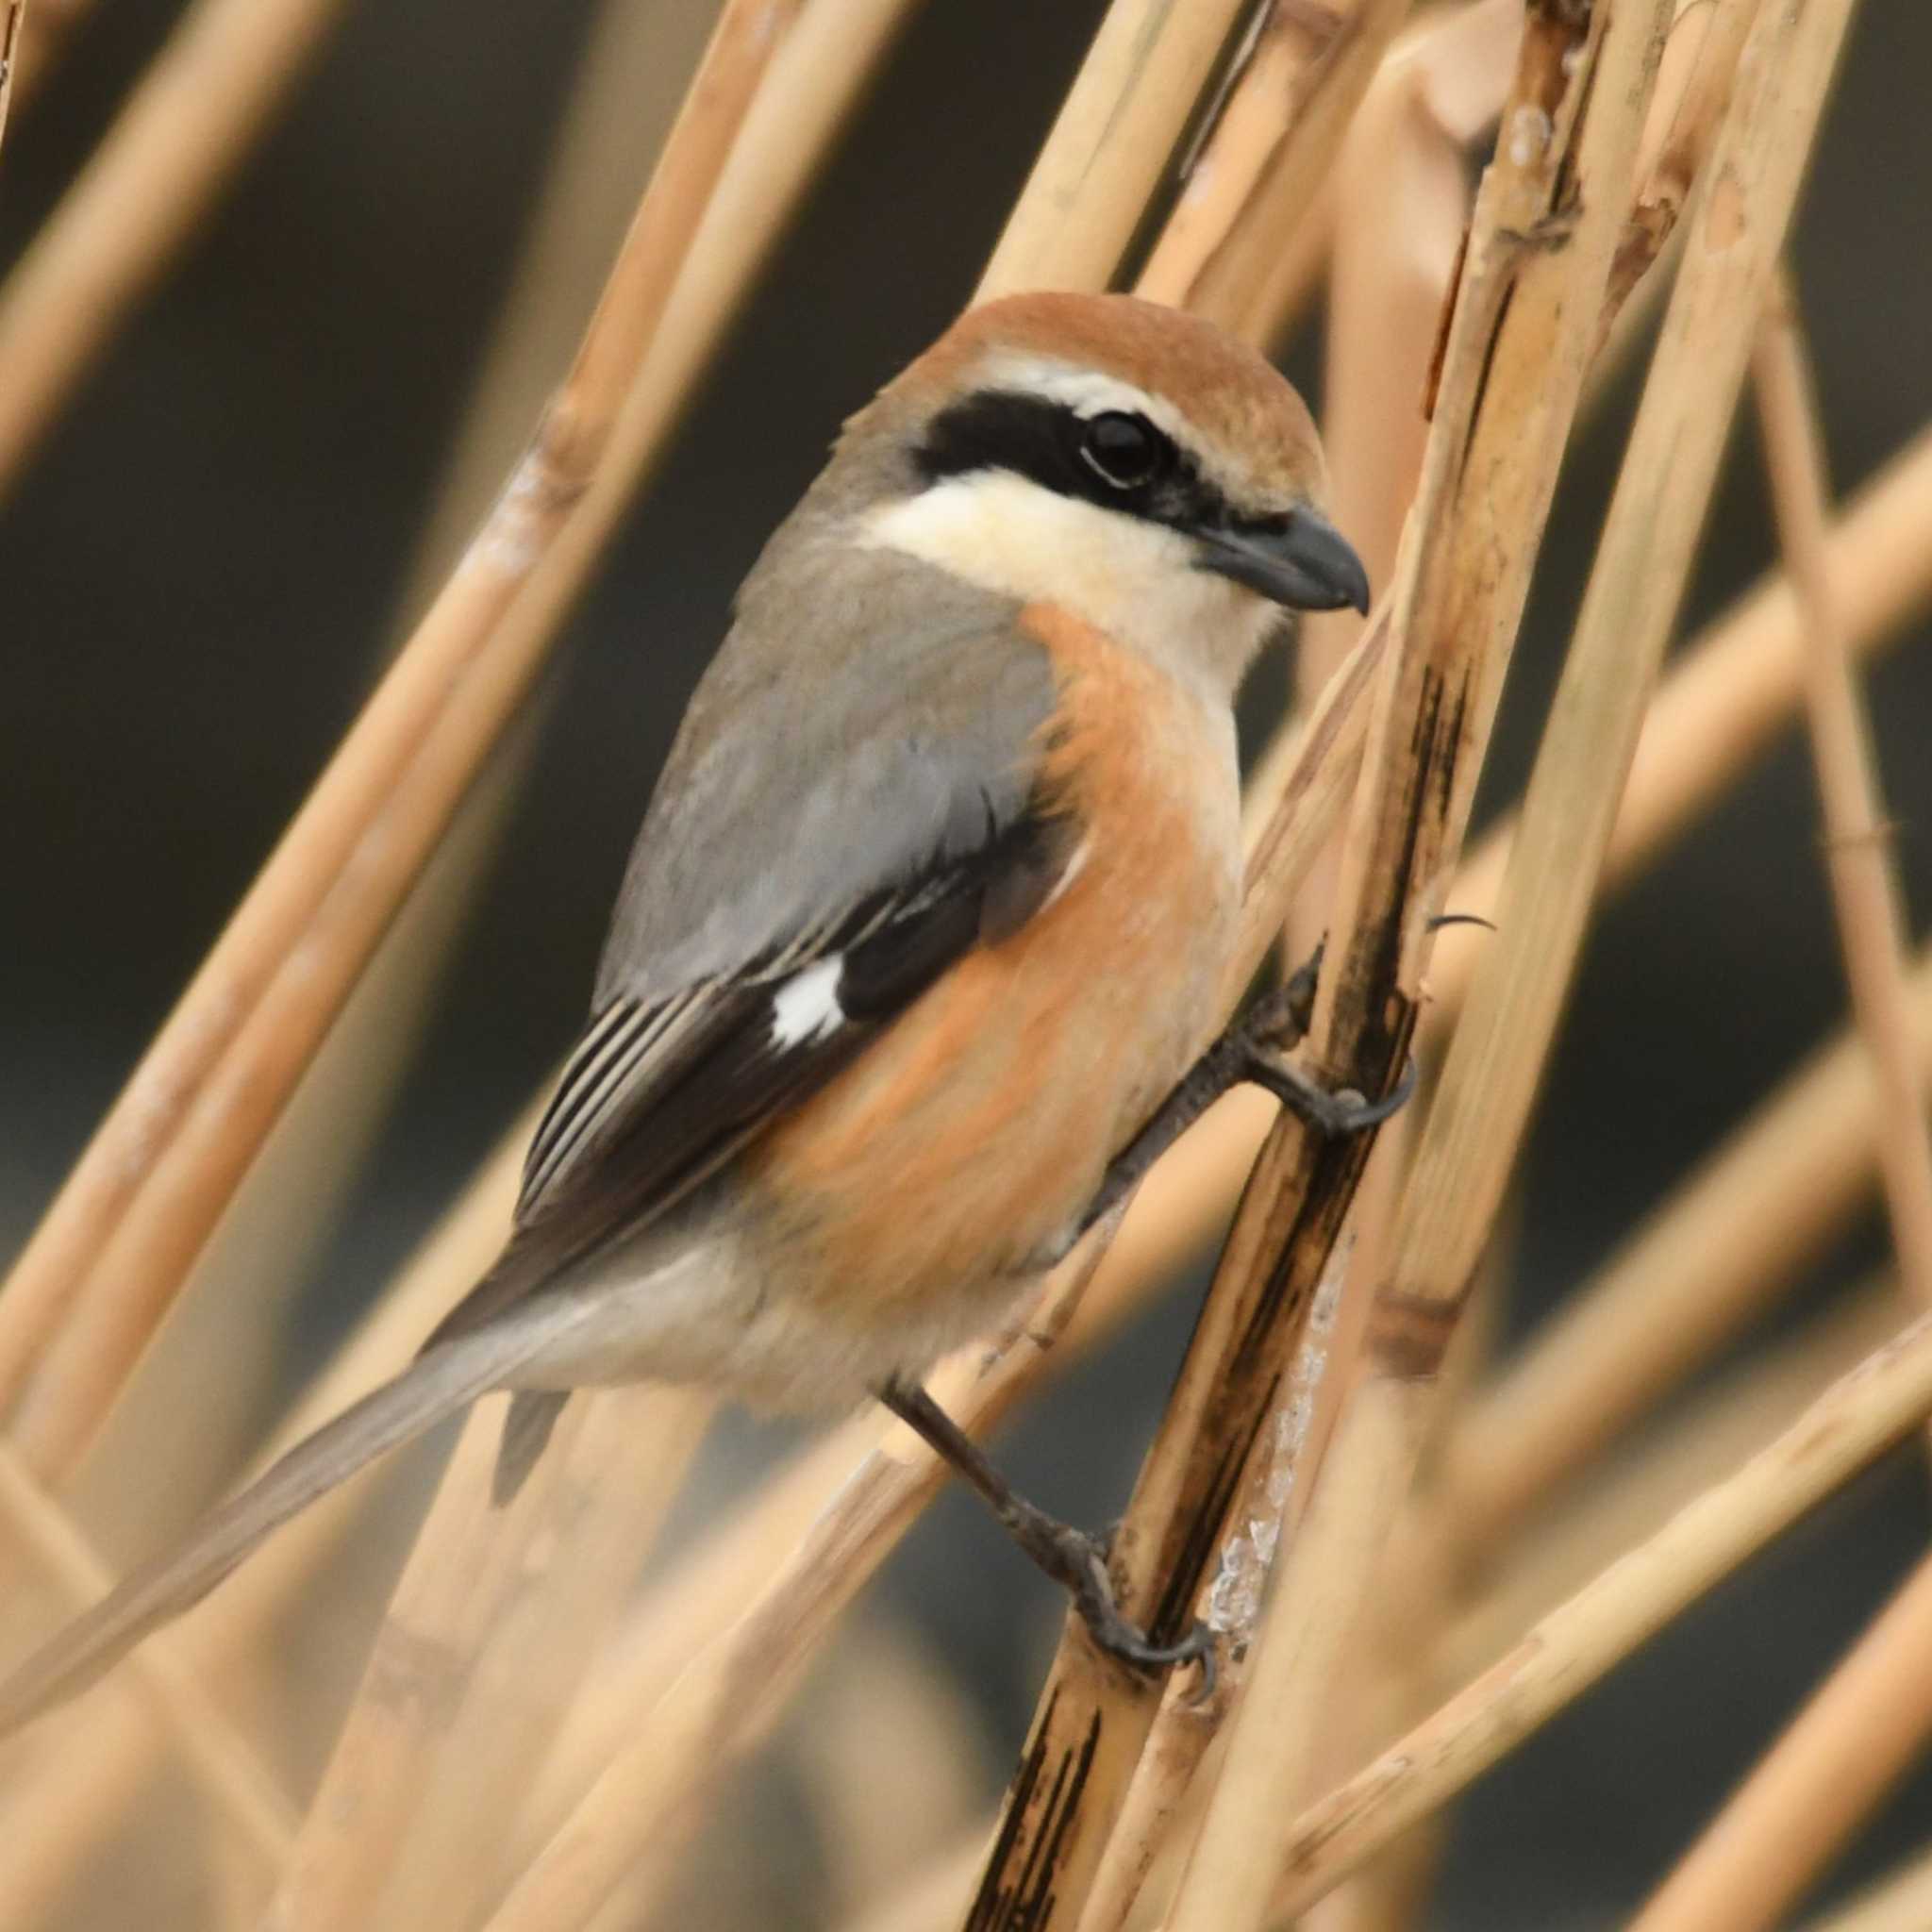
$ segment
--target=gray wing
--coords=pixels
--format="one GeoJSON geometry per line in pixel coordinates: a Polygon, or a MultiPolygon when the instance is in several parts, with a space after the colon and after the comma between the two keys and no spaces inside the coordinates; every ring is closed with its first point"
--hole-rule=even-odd
{"type": "Polygon", "coordinates": [[[1054,693],[1044,650],[981,600],[958,600],[950,623],[922,624],[919,643],[818,656],[817,684],[802,685],[767,637],[739,625],[693,700],[633,851],[598,978],[596,1005],[529,1150],[511,1249],[431,1340],[469,1331],[561,1270],[662,1212],[841,1068],[965,952],[1016,929],[1052,891],[1074,842],[1074,830],[1039,790],[1039,762],[1054,693]]]}

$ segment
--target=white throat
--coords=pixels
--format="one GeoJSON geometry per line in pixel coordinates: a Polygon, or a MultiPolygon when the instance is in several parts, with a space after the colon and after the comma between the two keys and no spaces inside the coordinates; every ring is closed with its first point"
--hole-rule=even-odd
{"type": "Polygon", "coordinates": [[[860,518],[861,541],[895,549],[937,565],[976,587],[1021,600],[1053,602],[1122,641],[1185,685],[1220,705],[1229,702],[1257,649],[1280,621],[1280,613],[1258,594],[1195,565],[1192,545],[1178,532],[1052,491],[1010,472],[986,469],[950,477],[909,498],[877,507],[860,518]]]}

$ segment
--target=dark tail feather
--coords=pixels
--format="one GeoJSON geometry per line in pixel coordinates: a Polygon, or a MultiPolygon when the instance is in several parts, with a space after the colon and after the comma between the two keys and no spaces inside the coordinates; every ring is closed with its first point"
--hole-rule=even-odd
{"type": "Polygon", "coordinates": [[[242,1492],[209,1514],[175,1552],[137,1569],[98,1604],[75,1619],[0,1685],[0,1736],[91,1685],[153,1630],[182,1613],[213,1589],[279,1525],[378,1457],[460,1410],[501,1380],[528,1351],[529,1341],[500,1330],[476,1332],[439,1346],[293,1447],[242,1492]]]}
{"type": "Polygon", "coordinates": [[[513,1392],[503,1425],[500,1445],[492,1476],[491,1498],[493,1506],[504,1508],[515,1499],[547,1445],[569,1397],[568,1391],[531,1390],[513,1392]]]}

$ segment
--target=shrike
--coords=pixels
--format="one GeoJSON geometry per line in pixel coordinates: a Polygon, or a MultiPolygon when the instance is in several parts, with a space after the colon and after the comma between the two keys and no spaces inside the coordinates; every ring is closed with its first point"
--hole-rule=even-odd
{"type": "Polygon", "coordinates": [[[1104,1645],[1142,1666],[1201,1654],[1198,1638],[1156,1647],[1116,1612],[1100,1548],[1016,1498],[919,1386],[939,1356],[1000,1323],[1207,1100],[1238,1078],[1257,1078],[1331,1129],[1357,1128],[1387,1109],[1313,1090],[1280,1053],[1282,1008],[1208,1047],[1233,949],[1241,878],[1233,697],[1256,652],[1293,610],[1368,606],[1362,564],[1321,512],[1324,464],[1307,409],[1268,362],[1202,321],[1125,297],[1034,293],[974,308],[847,424],[830,460],[742,583],[729,634],[693,698],[645,817],[617,903],[589,1021],[530,1149],[513,1230],[501,1256],[403,1373],[305,1441],[170,1555],[137,1572],[0,1687],[0,1728],[71,1694],[213,1586],[276,1525],[375,1457],[494,1390],[511,1390],[497,1491],[514,1493],[572,1389],[641,1380],[703,1383],[762,1406],[828,1410],[880,1396],[988,1494],[1036,1560],[1070,1587],[1104,1645]]]}

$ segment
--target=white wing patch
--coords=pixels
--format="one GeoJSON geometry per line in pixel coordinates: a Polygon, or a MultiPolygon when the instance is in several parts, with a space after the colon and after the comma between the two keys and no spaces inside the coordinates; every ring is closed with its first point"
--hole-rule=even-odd
{"type": "Polygon", "coordinates": [[[773,999],[772,1043],[775,1049],[788,1049],[828,1036],[843,1024],[846,1017],[838,998],[843,965],[842,954],[833,954],[798,973],[777,990],[773,999]]]}

